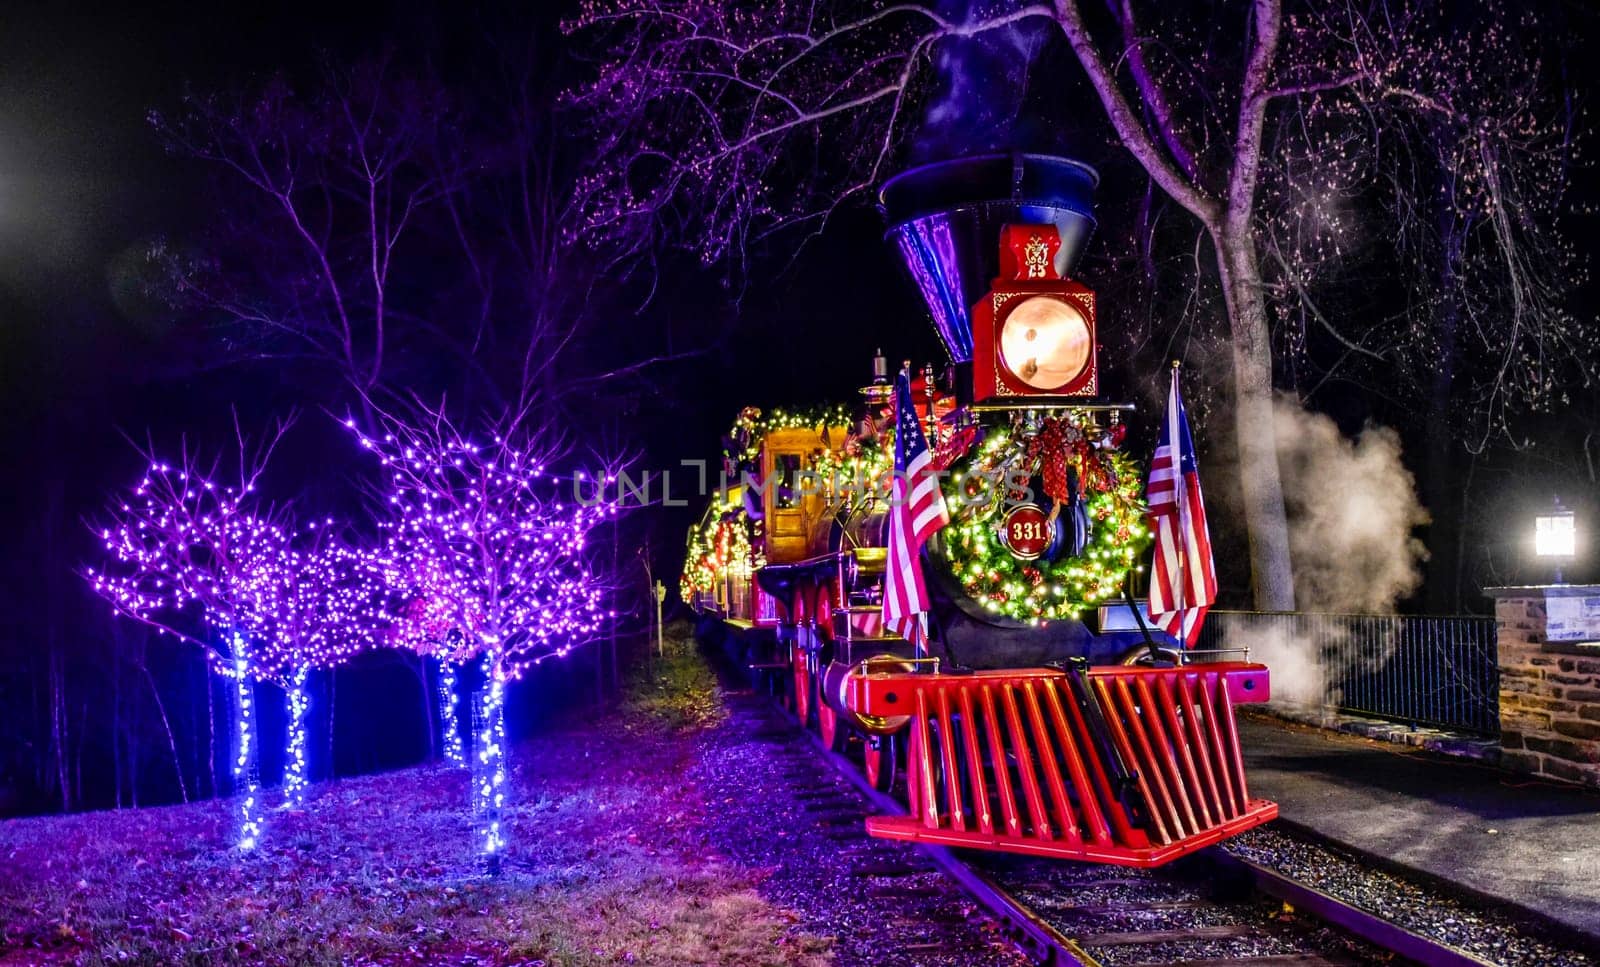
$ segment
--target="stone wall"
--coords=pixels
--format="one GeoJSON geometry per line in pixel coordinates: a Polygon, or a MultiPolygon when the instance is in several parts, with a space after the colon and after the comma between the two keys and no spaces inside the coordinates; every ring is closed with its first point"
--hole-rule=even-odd
{"type": "Polygon", "coordinates": [[[1600,787],[1600,642],[1553,642],[1545,640],[1549,597],[1600,596],[1600,587],[1495,588],[1500,677],[1499,710],[1502,733],[1501,766],[1518,772],[1600,787]]]}

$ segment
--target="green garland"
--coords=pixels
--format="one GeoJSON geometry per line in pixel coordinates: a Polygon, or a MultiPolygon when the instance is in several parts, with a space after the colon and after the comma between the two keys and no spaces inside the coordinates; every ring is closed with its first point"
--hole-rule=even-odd
{"type": "Polygon", "coordinates": [[[754,524],[741,508],[724,514],[712,516],[690,529],[683,572],[680,578],[680,594],[685,601],[691,600],[696,593],[706,593],[731,574],[747,577],[764,564],[765,560],[754,540],[754,524]]]}
{"type": "Polygon", "coordinates": [[[1052,560],[1018,560],[1002,543],[999,532],[1004,518],[1004,502],[997,500],[961,513],[971,495],[966,477],[976,469],[989,471],[1021,459],[1022,444],[1013,442],[1006,428],[992,428],[978,451],[954,465],[945,486],[946,496],[955,518],[942,532],[947,564],[968,593],[990,611],[1035,624],[1080,617],[1083,612],[1120,595],[1127,577],[1151,542],[1141,481],[1133,460],[1115,448],[1097,451],[1115,481],[1108,490],[1088,494],[1087,507],[1091,528],[1087,547],[1080,556],[1052,560]]]}
{"type": "Polygon", "coordinates": [[[854,421],[850,408],[843,404],[826,404],[802,409],[775,409],[767,413],[756,407],[746,407],[736,417],[726,437],[741,448],[739,452],[724,454],[737,466],[748,465],[759,455],[763,438],[770,431],[780,429],[811,428],[820,431],[829,427],[853,425],[854,421]]]}
{"type": "MultiPolygon", "coordinates": [[[[709,517],[689,530],[683,571],[680,577],[680,593],[686,601],[698,593],[707,593],[731,574],[747,576],[766,563],[759,545],[758,524],[750,519],[742,505],[709,517]]],[[[767,433],[781,429],[808,428],[820,430],[854,423],[849,408],[839,403],[796,410],[776,409],[766,413],[755,407],[745,407],[737,415],[727,437],[737,451],[724,454],[737,470],[753,466],[767,433]]],[[[836,480],[877,482],[884,474],[882,449],[870,445],[854,444],[847,453],[842,439],[829,448],[811,456],[808,469],[830,483],[836,480]]]]}

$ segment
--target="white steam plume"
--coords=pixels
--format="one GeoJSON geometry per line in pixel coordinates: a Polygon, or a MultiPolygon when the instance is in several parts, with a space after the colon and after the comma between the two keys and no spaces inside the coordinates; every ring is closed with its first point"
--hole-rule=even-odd
{"type": "Polygon", "coordinates": [[[1287,511],[1298,608],[1303,611],[1382,613],[1393,611],[1395,602],[1415,590],[1421,582],[1420,563],[1427,558],[1425,547],[1412,531],[1430,520],[1417,497],[1415,479],[1402,462],[1399,436],[1391,429],[1368,424],[1354,440],[1345,437],[1330,417],[1305,411],[1292,400],[1280,397],[1275,406],[1275,429],[1287,511]]]}
{"type": "MultiPolygon", "coordinates": [[[[1368,424],[1354,440],[1345,436],[1330,417],[1306,411],[1290,398],[1280,398],[1275,404],[1275,430],[1288,519],[1298,608],[1303,612],[1392,613],[1396,602],[1419,587],[1425,548],[1412,532],[1430,519],[1417,498],[1415,479],[1402,462],[1399,436],[1391,429],[1368,424]]],[[[1378,666],[1387,660],[1390,647],[1350,649],[1348,622],[1327,618],[1241,620],[1223,616],[1228,645],[1251,648],[1251,659],[1267,664],[1272,672],[1273,706],[1321,719],[1325,707],[1339,704],[1338,682],[1358,666],[1378,666]]]]}
{"type": "Polygon", "coordinates": [[[1323,642],[1297,629],[1292,618],[1286,617],[1283,621],[1254,619],[1250,616],[1222,613],[1212,618],[1221,623],[1222,637],[1228,648],[1247,648],[1250,660],[1264,664],[1271,670],[1271,707],[1280,712],[1321,724],[1326,706],[1337,701],[1337,694],[1329,695],[1327,663],[1321,654],[1323,642]]]}

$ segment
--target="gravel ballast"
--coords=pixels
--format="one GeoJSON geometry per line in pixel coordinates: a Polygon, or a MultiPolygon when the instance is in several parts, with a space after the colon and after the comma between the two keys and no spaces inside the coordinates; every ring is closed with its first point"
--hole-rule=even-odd
{"type": "Polygon", "coordinates": [[[1497,908],[1400,874],[1380,869],[1351,853],[1274,826],[1254,829],[1229,841],[1224,848],[1232,854],[1277,871],[1297,881],[1419,933],[1496,964],[1560,967],[1575,967],[1600,963],[1592,954],[1571,949],[1549,936],[1553,931],[1516,910],[1497,908]]]}

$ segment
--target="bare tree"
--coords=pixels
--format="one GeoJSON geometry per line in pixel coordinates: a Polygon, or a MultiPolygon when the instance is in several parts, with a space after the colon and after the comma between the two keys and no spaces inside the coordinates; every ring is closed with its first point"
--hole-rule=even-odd
{"type": "MultiPolygon", "coordinates": [[[[573,25],[597,50],[598,76],[573,96],[592,113],[601,164],[582,186],[593,238],[642,254],[664,237],[688,237],[706,262],[741,259],[750,242],[780,228],[819,225],[839,204],[866,193],[901,162],[923,119],[940,52],[953,44],[1039,27],[1069,47],[1115,138],[1158,190],[1192,220],[1197,265],[1205,248],[1219,293],[1232,374],[1232,407],[1256,604],[1269,609],[1293,608],[1294,587],[1273,423],[1275,340],[1287,323],[1309,320],[1357,351],[1384,358],[1321,311],[1315,287],[1339,251],[1339,225],[1326,204],[1388,160],[1377,138],[1426,138],[1416,118],[1431,118],[1461,133],[1447,163],[1464,181],[1507,185],[1516,156],[1507,143],[1545,141],[1561,132],[1519,124],[1530,114],[1497,115],[1494,102],[1478,101],[1471,51],[1488,43],[1516,69],[1528,60],[1492,12],[1470,23],[1443,22],[1436,10],[1401,0],[1375,0],[1285,10],[1280,0],[1137,11],[1133,0],[997,4],[954,17],[917,4],[777,4],[760,7],[681,0],[618,0],[591,5],[573,25]]],[[[1524,273],[1529,234],[1496,231],[1486,246],[1502,259],[1501,280],[1524,273]]],[[[1549,321],[1527,304],[1515,327],[1542,329],[1549,321]]],[[[1509,195],[1494,187],[1496,209],[1509,216],[1509,195]]]]}
{"type": "Polygon", "coordinates": [[[1403,414],[1408,411],[1421,454],[1417,464],[1431,518],[1429,608],[1443,610],[1462,607],[1461,545],[1470,526],[1464,510],[1476,466],[1491,445],[1521,450],[1537,437],[1560,444],[1526,420],[1571,405],[1573,390],[1594,385],[1597,338],[1571,311],[1570,296],[1587,278],[1587,267],[1565,229],[1573,209],[1572,176],[1580,163],[1578,115],[1558,46],[1535,43],[1549,29],[1527,9],[1396,7],[1386,21],[1319,10],[1317,28],[1305,31],[1326,49],[1360,51],[1387,96],[1343,96],[1298,101],[1280,151],[1274,146],[1266,204],[1275,212],[1264,239],[1275,303],[1296,315],[1286,333],[1303,343],[1320,337],[1336,351],[1316,379],[1355,379],[1403,414]],[[1307,130],[1338,150],[1304,150],[1307,130]]]}
{"type": "MultiPolygon", "coordinates": [[[[181,801],[188,803],[190,794],[177,744],[177,738],[163,697],[148,660],[148,634],[145,628],[132,628],[119,622],[111,631],[119,663],[113,674],[117,681],[117,698],[121,701],[121,665],[125,664],[137,672],[139,682],[145,685],[154,704],[171,759],[181,801]]],[[[138,807],[138,747],[131,739],[129,744],[131,805],[138,807]]],[[[129,736],[136,735],[137,722],[127,728],[129,736]]],[[[118,798],[120,804],[120,788],[118,798]]]]}
{"type": "Polygon", "coordinates": [[[151,121],[174,151],[219,165],[243,188],[242,201],[230,214],[245,221],[224,243],[224,257],[179,265],[181,293],[236,325],[243,340],[329,361],[349,384],[368,391],[383,378],[392,346],[393,289],[410,281],[397,275],[396,257],[427,210],[455,187],[434,164],[441,136],[455,121],[441,91],[391,75],[382,63],[347,73],[328,70],[322,97],[298,98],[286,82],[277,78],[256,92],[235,98],[190,97],[176,118],[152,112],[151,121]],[[263,336],[285,336],[273,343],[263,336]]]}
{"type": "Polygon", "coordinates": [[[610,339],[591,357],[575,351],[600,335],[588,326],[604,309],[627,305],[615,286],[593,285],[606,257],[583,245],[571,184],[576,142],[564,134],[552,81],[530,38],[524,50],[493,38],[481,62],[463,76],[444,77],[435,66],[387,56],[346,67],[329,65],[314,80],[296,85],[281,77],[251,90],[187,97],[177,111],[152,113],[151,122],[173,153],[207,163],[214,175],[215,216],[205,234],[190,244],[168,242],[161,254],[169,297],[211,324],[236,359],[294,359],[336,374],[346,391],[328,402],[399,404],[412,394],[449,399],[462,412],[514,413],[573,404],[567,395],[601,376],[636,373],[672,353],[644,341],[625,345],[610,339]]]}

